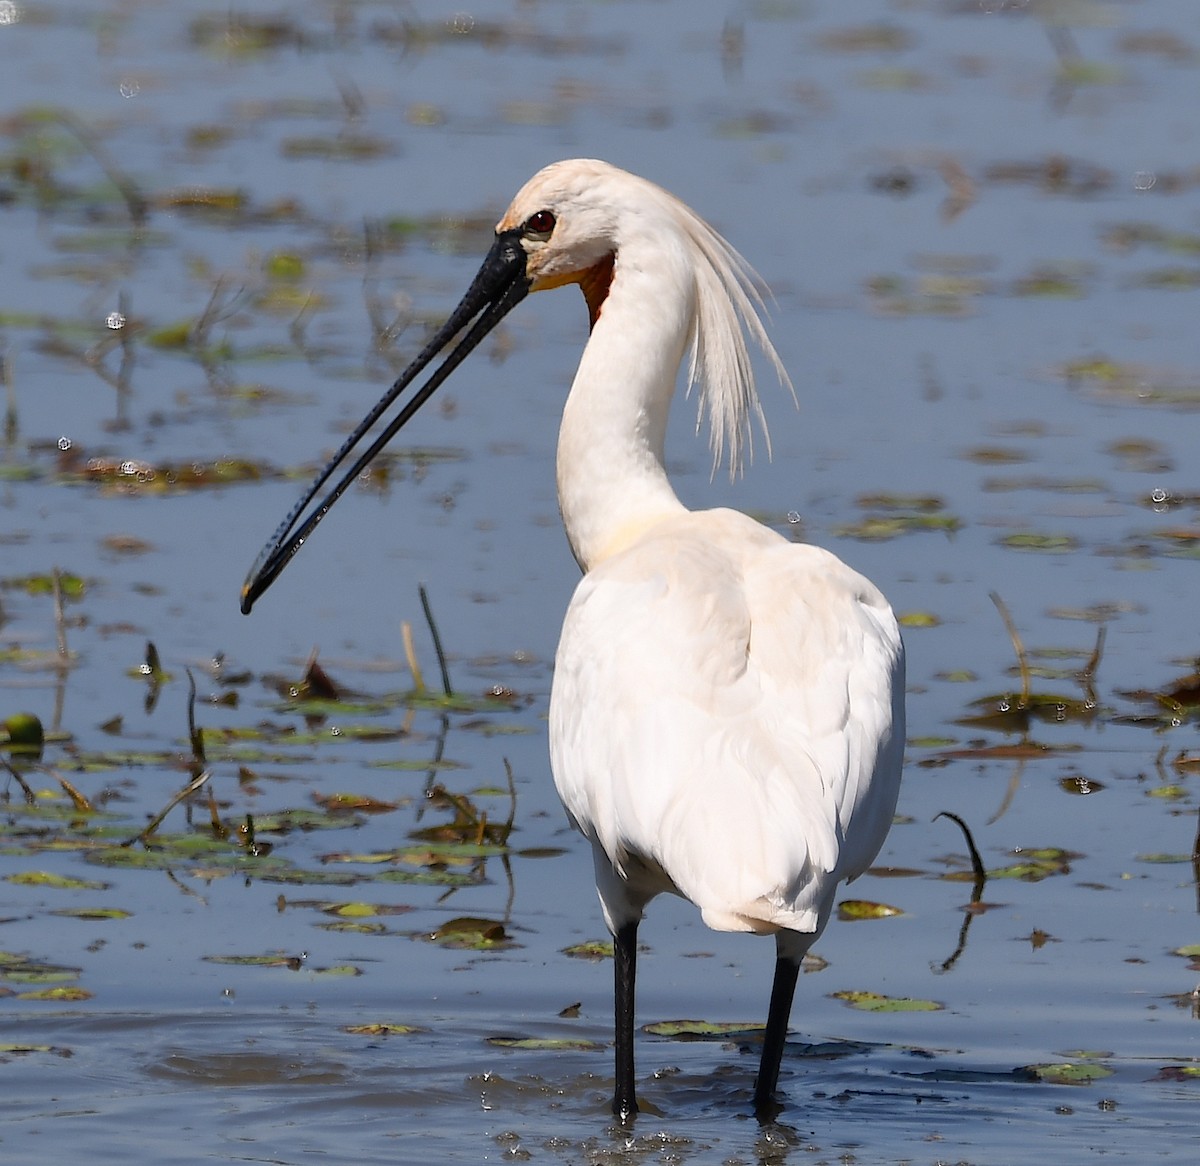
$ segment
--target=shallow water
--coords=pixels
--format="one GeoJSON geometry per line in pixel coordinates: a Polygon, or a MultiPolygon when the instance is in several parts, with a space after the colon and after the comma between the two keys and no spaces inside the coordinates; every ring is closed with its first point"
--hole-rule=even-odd
{"type": "MultiPolygon", "coordinates": [[[[1193,113],[1200,21],[1190,4],[685,3],[494,4],[447,21],[442,6],[123,4],[0,4],[6,106],[0,142],[0,334],[10,386],[0,468],[0,720],[25,709],[54,731],[41,768],[13,759],[38,803],[9,775],[0,858],[0,1146],[11,1161],[519,1161],[696,1163],[1182,1160],[1193,1144],[1197,1093],[1196,925],[1196,709],[1162,699],[1194,666],[1200,376],[1195,354],[1200,157],[1193,113]],[[563,950],[604,936],[586,857],[553,798],[543,720],[557,625],[577,576],[556,520],[552,463],[556,416],[587,328],[576,296],[538,296],[446,387],[369,489],[354,490],[247,620],[236,611],[244,571],[313,471],[464,289],[510,194],[542,163],[598,155],[654,178],[696,207],[742,250],[775,292],[773,335],[798,387],[799,409],[764,382],[774,452],[733,484],[711,467],[686,405],[674,417],[670,468],[686,502],[735,505],[837,552],[880,584],[909,623],[910,757],[896,828],[874,871],[842,894],[897,906],[898,917],[831,926],[797,992],[780,1125],[762,1131],[746,1114],[756,1062],[751,1038],[690,1042],[639,1033],[642,1116],[631,1133],[610,1123],[611,966],[563,950]],[[1034,666],[1033,693],[1058,697],[1046,720],[962,724],[982,698],[1019,697],[1015,652],[990,592],[1006,602],[1034,666]],[[189,778],[187,669],[193,671],[209,781],[160,826],[161,851],[123,847],[189,778]],[[409,620],[427,682],[438,683],[417,585],[427,585],[461,704],[414,698],[399,626],[409,620]],[[944,809],[969,822],[988,869],[1001,872],[1034,847],[1057,849],[1024,878],[992,876],[972,914],[966,846],[944,809]],[[316,707],[287,699],[315,644],[323,667],[354,698],[316,707]],[[61,656],[52,599],[19,583],[58,568],[86,585],[65,607],[61,656]],[[863,1012],[833,996],[851,989],[935,1003],[937,1011],[863,1012]],[[455,947],[447,923],[477,916],[493,925],[483,951],[455,947]],[[138,672],[150,639],[167,674],[156,692],[138,672]],[[236,837],[249,815],[272,852],[256,857],[236,837]],[[71,811],[59,774],[110,817],[71,811]],[[1079,678],[1104,626],[1092,702],[1079,678]],[[82,881],[83,887],[22,881],[34,871],[82,881]],[[75,999],[29,997],[57,984],[75,999]]],[[[638,1019],[760,1022],[770,985],[769,945],[705,930],[687,904],[656,901],[644,929],[638,1019]]]]}

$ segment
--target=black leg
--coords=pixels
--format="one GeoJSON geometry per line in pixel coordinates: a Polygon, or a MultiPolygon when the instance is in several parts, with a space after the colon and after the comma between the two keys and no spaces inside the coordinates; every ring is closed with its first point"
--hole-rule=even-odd
{"type": "Polygon", "coordinates": [[[634,1019],[637,936],[638,922],[634,921],[621,926],[614,937],[615,1059],[615,1089],[612,1107],[613,1113],[623,1122],[629,1122],[638,1112],[635,1094],[634,1061],[634,1019]]]}
{"type": "Polygon", "coordinates": [[[760,1119],[773,1117],[777,1109],[774,1099],[787,1032],[793,997],[799,971],[799,961],[781,955],[777,959],[758,1078],[756,1083],[754,1101],[756,1114],[760,1119]]]}

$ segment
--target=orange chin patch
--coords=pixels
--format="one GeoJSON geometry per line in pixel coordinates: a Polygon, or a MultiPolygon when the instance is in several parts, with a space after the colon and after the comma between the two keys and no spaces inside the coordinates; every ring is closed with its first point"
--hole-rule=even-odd
{"type": "Polygon", "coordinates": [[[583,272],[578,280],[589,309],[590,326],[594,328],[610,289],[614,273],[615,253],[611,253],[583,272]]]}
{"type": "Polygon", "coordinates": [[[614,274],[615,254],[610,253],[590,267],[583,270],[549,277],[534,277],[531,290],[538,291],[549,290],[573,283],[578,284],[583,292],[589,310],[590,326],[594,328],[610,289],[614,274]]]}

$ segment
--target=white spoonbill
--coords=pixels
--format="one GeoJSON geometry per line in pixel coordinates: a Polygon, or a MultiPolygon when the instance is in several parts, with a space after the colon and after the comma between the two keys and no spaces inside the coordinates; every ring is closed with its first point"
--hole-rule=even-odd
{"type": "Polygon", "coordinates": [[[557,451],[557,493],[568,540],[584,575],[567,610],[556,659],[548,720],[554,782],[573,825],[591,842],[598,895],[615,947],[615,1114],[627,1121],[637,1112],[633,1047],[637,931],[647,902],[664,891],[690,899],[713,929],[775,935],[777,959],[754,1102],[759,1117],[771,1116],[799,963],[829,920],[837,885],[864,872],[881,847],[896,806],[904,745],[904,652],[896,620],[880,590],[824,549],[795,544],[738,512],[724,509],[691,512],[676,498],[663,466],[667,413],[684,353],[712,427],[713,454],[738,467],[753,416],[763,423],[745,337],[750,335],[789,383],[759,318],[753,271],[732,247],[677,198],[641,178],[594,159],[548,165],[524,186],[500,220],[492,247],[462,302],[313,483],[263,552],[242,589],[243,613],[264,592],[348,485],[498,321],[530,292],[578,283],[587,302],[592,329],[564,407],[557,451]],[[305,517],[318,492],[409,384],[465,329],[445,360],[305,517]]]}

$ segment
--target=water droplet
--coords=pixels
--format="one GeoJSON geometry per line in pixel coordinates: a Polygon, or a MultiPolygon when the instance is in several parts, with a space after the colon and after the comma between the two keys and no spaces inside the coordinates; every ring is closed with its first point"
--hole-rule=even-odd
{"type": "Polygon", "coordinates": [[[69,437],[61,436],[58,440],[57,445],[60,451],[64,452],[72,448],[73,442],[69,437]]]}
{"type": "Polygon", "coordinates": [[[1142,191],[1147,191],[1153,188],[1156,184],[1157,179],[1156,174],[1152,171],[1137,171],[1133,177],[1133,186],[1135,190],[1142,191]]]}
{"type": "Polygon", "coordinates": [[[113,311],[108,314],[105,319],[106,326],[111,330],[120,330],[126,325],[126,318],[121,312],[113,311]]]}
{"type": "Polygon", "coordinates": [[[129,99],[137,96],[140,92],[140,84],[134,79],[123,79],[119,86],[119,91],[122,97],[129,99]]]}
{"type": "Polygon", "coordinates": [[[788,523],[794,525],[802,522],[802,516],[797,510],[789,510],[787,513],[787,519],[788,523]]]}

